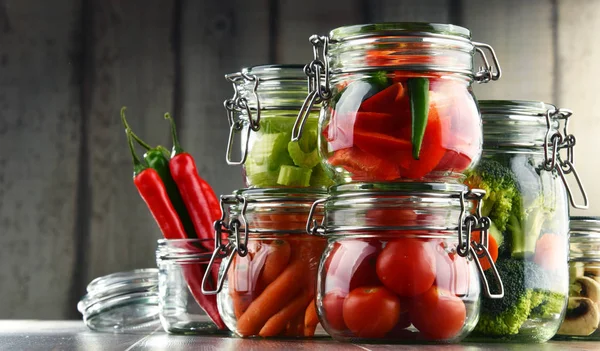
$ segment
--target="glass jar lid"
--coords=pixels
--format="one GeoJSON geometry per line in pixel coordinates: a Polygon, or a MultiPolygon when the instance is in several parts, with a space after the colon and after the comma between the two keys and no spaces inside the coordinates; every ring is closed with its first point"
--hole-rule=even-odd
{"type": "Polygon", "coordinates": [[[488,45],[471,41],[471,32],[466,28],[450,24],[407,22],[364,24],[340,27],[331,31],[328,37],[311,36],[311,43],[323,45],[323,51],[328,62],[329,73],[333,74],[369,71],[382,69],[400,71],[445,72],[463,75],[482,82],[499,79],[501,74],[499,63],[493,49],[488,45]],[[478,72],[473,73],[473,56],[477,52],[486,66],[478,72]],[[485,51],[491,54],[492,61],[488,60],[485,51]]]}
{"type": "Polygon", "coordinates": [[[87,293],[79,302],[77,306],[78,310],[83,316],[84,321],[89,328],[97,331],[126,332],[154,330],[160,325],[158,302],[158,269],[148,268],[116,273],[94,279],[87,287],[87,293]]]}
{"type": "Polygon", "coordinates": [[[560,119],[566,119],[571,115],[569,110],[560,110],[554,105],[537,101],[503,100],[479,100],[479,106],[482,117],[484,141],[484,148],[501,147],[543,148],[546,142],[546,136],[550,133],[558,133],[560,119]]]}
{"type": "MultiPolygon", "coordinates": [[[[243,68],[240,72],[231,73],[224,75],[226,79],[233,84],[234,92],[234,97],[225,101],[226,109],[228,104],[237,107],[237,111],[248,118],[248,110],[246,106],[251,110],[298,110],[301,106],[306,95],[307,78],[304,72],[304,65],[296,64],[260,65],[243,68]]],[[[318,111],[318,105],[313,108],[318,111]]]]}
{"type": "Polygon", "coordinates": [[[320,232],[325,235],[344,235],[351,232],[402,230],[414,231],[416,230],[435,231],[435,235],[450,236],[456,236],[459,225],[467,213],[472,211],[475,200],[479,198],[476,194],[484,194],[475,189],[471,194],[465,185],[457,183],[415,183],[403,182],[401,183],[354,183],[332,186],[329,191],[329,196],[314,204],[313,209],[319,208],[321,204],[324,210],[324,217],[320,226],[313,222],[311,231],[320,232]]]}
{"type": "Polygon", "coordinates": [[[600,262],[600,217],[572,216],[570,219],[570,237],[569,244],[570,248],[569,253],[570,261],[586,261],[600,262]]]}
{"type": "Polygon", "coordinates": [[[290,234],[294,233],[305,234],[305,226],[308,214],[314,201],[323,198],[328,194],[324,190],[308,188],[266,188],[264,189],[240,189],[235,191],[229,196],[222,197],[222,203],[227,205],[227,218],[223,222],[240,220],[240,228],[250,234],[278,234],[290,234]]]}

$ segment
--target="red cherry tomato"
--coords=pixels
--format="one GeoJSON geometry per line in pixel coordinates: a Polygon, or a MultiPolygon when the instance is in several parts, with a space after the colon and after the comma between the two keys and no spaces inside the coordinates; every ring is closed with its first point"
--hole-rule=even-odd
{"type": "Polygon", "coordinates": [[[346,326],[357,336],[363,338],[380,338],[384,336],[397,325],[400,314],[400,299],[394,294],[384,287],[361,287],[351,291],[344,301],[343,308],[343,316],[346,326]]]}
{"type": "Polygon", "coordinates": [[[377,259],[376,268],[377,275],[384,286],[399,295],[408,297],[417,295],[426,291],[433,285],[436,275],[436,255],[435,251],[430,243],[418,239],[408,238],[404,238],[388,242],[377,259]]]}
{"type": "Polygon", "coordinates": [[[325,293],[334,289],[339,289],[347,294],[350,291],[361,286],[377,286],[382,284],[378,279],[375,268],[378,254],[381,250],[381,243],[377,240],[343,240],[345,241],[336,242],[326,261],[325,268],[326,272],[325,283],[325,293]]]}
{"type": "Polygon", "coordinates": [[[436,280],[435,285],[445,290],[447,290],[459,296],[463,296],[469,294],[470,280],[470,268],[469,263],[466,258],[463,258],[453,251],[449,253],[445,248],[448,244],[441,242],[433,246],[436,252],[436,280]]]}
{"type": "Polygon", "coordinates": [[[347,297],[347,292],[344,292],[338,289],[326,293],[324,297],[322,302],[323,308],[323,318],[326,324],[325,328],[329,327],[337,331],[342,331],[346,329],[343,316],[343,306],[346,295],[347,297]]]}
{"type": "Polygon", "coordinates": [[[428,291],[414,298],[410,308],[410,316],[412,324],[421,332],[423,337],[432,340],[450,340],[458,336],[463,328],[466,318],[466,308],[462,300],[449,291],[433,286],[428,291]]]}

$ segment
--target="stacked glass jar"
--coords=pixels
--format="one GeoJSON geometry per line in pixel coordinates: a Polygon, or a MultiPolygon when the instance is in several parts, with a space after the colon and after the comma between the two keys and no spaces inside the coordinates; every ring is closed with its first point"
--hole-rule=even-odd
{"type": "Polygon", "coordinates": [[[336,340],[366,342],[458,342],[474,329],[479,316],[481,276],[485,294],[491,298],[502,298],[503,286],[488,249],[489,218],[481,216],[479,204],[484,192],[474,188],[470,190],[462,183],[466,173],[477,163],[481,155],[482,141],[481,119],[471,85],[474,81],[486,82],[500,78],[500,69],[492,48],[487,45],[472,42],[468,29],[451,25],[418,23],[386,23],[343,27],[332,30],[328,36],[311,36],[314,58],[305,68],[309,83],[309,91],[293,130],[292,140],[300,142],[307,132],[304,128],[315,103],[322,104],[318,127],[319,151],[322,163],[336,185],[329,188],[329,196],[314,203],[313,210],[324,208],[324,222],[308,221],[307,230],[311,235],[327,238],[327,245],[319,266],[316,299],[318,316],[327,332],[336,340]],[[473,73],[473,57],[480,53],[484,66],[479,72],[473,73]],[[484,270],[497,274],[485,275],[484,270]]]}
{"type": "MultiPolygon", "coordinates": [[[[246,187],[220,198],[224,216],[215,224],[217,242],[210,266],[221,265],[217,289],[203,291],[209,295],[217,294],[219,312],[228,328],[239,336],[308,338],[314,336],[319,322],[315,308],[315,291],[318,264],[325,245],[323,238],[308,235],[305,229],[308,213],[313,202],[325,197],[327,187],[333,184],[320,162],[317,145],[318,104],[309,111],[305,126],[306,132],[299,142],[293,142],[291,138],[296,116],[306,94],[307,79],[301,65],[263,65],[244,69],[240,72],[226,75],[226,79],[232,83],[235,95],[224,103],[230,125],[230,133],[226,156],[229,165],[242,165],[246,187]],[[241,143],[239,157],[234,157],[235,142],[241,143]],[[221,243],[222,232],[229,241],[221,243]]],[[[212,278],[208,274],[204,280],[212,278]]]]}

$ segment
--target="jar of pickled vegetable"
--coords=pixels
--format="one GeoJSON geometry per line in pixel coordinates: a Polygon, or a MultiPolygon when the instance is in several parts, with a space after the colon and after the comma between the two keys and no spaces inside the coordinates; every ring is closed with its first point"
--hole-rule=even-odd
{"type": "MultiPolygon", "coordinates": [[[[480,302],[480,276],[485,269],[493,270],[493,261],[488,257],[486,244],[488,219],[469,214],[475,200],[481,198],[482,191],[467,192],[463,184],[425,183],[354,183],[333,186],[327,199],[315,202],[312,210],[324,207],[324,218],[320,224],[315,220],[309,221],[307,230],[314,235],[326,237],[328,241],[319,266],[317,292],[317,312],[325,330],[338,341],[401,343],[421,342],[448,343],[460,341],[473,329],[478,319],[480,302]]],[[[503,292],[499,276],[494,276],[494,284],[484,283],[485,291],[491,297],[502,296],[503,292]]]]}
{"type": "Polygon", "coordinates": [[[471,41],[470,30],[452,25],[420,23],[383,23],[340,27],[330,32],[329,36],[312,36],[310,40],[314,47],[314,60],[304,68],[310,80],[308,97],[298,117],[298,122],[293,134],[294,141],[304,134],[302,127],[314,102],[322,102],[322,111],[319,126],[321,154],[336,183],[388,181],[445,181],[455,181],[480,158],[482,141],[481,120],[471,85],[474,81],[485,82],[499,79],[501,71],[493,49],[488,45],[471,41]],[[485,66],[477,72],[473,73],[473,55],[480,54],[485,66]],[[491,54],[491,61],[486,57],[485,50],[491,54]]]}
{"type": "Polygon", "coordinates": [[[486,341],[544,342],[554,336],[560,326],[568,292],[568,222],[569,200],[565,185],[567,173],[576,174],[572,157],[575,139],[565,128],[572,112],[542,102],[524,101],[480,101],[484,139],[482,159],[474,169],[468,172],[465,182],[468,186],[487,190],[483,199],[482,214],[491,218],[489,248],[503,281],[506,294],[502,300],[483,299],[480,320],[471,336],[486,341]],[[560,154],[566,150],[566,157],[560,154]]]}
{"type": "Polygon", "coordinates": [[[570,249],[569,256],[570,260],[569,293],[568,303],[564,319],[559,329],[556,338],[565,339],[600,340],[600,332],[599,328],[600,318],[600,217],[570,217],[570,249]]]}
{"type": "Polygon", "coordinates": [[[231,196],[222,196],[225,214],[216,226],[217,230],[228,232],[230,240],[228,244],[218,242],[213,258],[222,258],[219,283],[216,290],[204,292],[217,295],[219,311],[226,325],[239,336],[312,338],[319,323],[314,302],[318,263],[326,243],[324,239],[306,234],[306,224],[309,211],[313,202],[325,196],[324,192],[314,189],[276,189],[246,189],[237,191],[231,196]]]}
{"type": "Polygon", "coordinates": [[[306,92],[307,79],[301,65],[262,65],[244,69],[240,72],[226,75],[226,79],[233,83],[234,93],[233,97],[225,101],[230,130],[226,159],[228,164],[233,165],[242,164],[246,187],[270,188],[277,187],[298,187],[325,188],[332,184],[330,177],[326,175],[320,163],[317,146],[318,105],[313,106],[309,111],[304,126],[306,131],[299,142],[290,142],[291,135],[298,111],[302,105],[306,92]],[[233,149],[239,133],[241,137],[241,156],[234,161],[233,149]]]}
{"type": "MultiPolygon", "coordinates": [[[[202,294],[202,281],[213,252],[205,250],[207,246],[213,246],[215,241],[208,239],[176,239],[168,240],[160,239],[158,243],[156,254],[157,265],[159,269],[158,277],[159,313],[162,326],[165,331],[171,334],[188,334],[205,335],[220,334],[225,335],[229,333],[218,313],[216,297],[202,294]]],[[[209,272],[210,277],[208,285],[216,283],[217,273],[216,267],[209,272]]]]}

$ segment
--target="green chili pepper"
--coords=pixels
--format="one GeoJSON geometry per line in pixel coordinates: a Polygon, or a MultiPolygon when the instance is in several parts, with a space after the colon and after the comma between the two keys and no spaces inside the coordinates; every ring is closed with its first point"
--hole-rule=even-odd
{"type": "Polygon", "coordinates": [[[411,137],[413,158],[418,160],[428,120],[429,108],[429,80],[426,78],[417,77],[419,78],[409,78],[407,82],[412,118],[412,132],[411,137]]]}
{"type": "Polygon", "coordinates": [[[121,118],[123,123],[133,139],[145,149],[147,150],[144,155],[144,159],[150,168],[155,169],[164,184],[171,202],[177,213],[183,225],[188,238],[198,238],[189,214],[186,208],[178,188],[172,177],[169,167],[169,158],[170,152],[163,146],[152,147],[132,132],[125,118],[125,106],[121,110],[121,118]]]}

